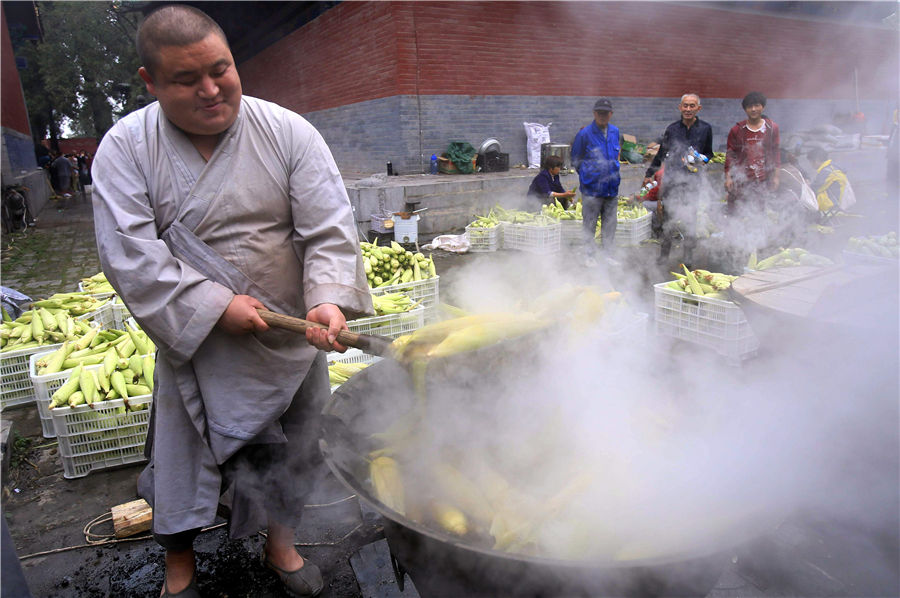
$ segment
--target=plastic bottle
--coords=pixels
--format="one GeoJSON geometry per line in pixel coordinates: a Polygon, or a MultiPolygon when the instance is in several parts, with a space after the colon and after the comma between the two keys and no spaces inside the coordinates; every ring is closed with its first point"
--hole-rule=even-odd
{"type": "Polygon", "coordinates": [[[430,174],[434,175],[438,173],[438,161],[437,156],[433,153],[430,160],[430,174]]]}
{"type": "Polygon", "coordinates": [[[641,188],[638,194],[640,198],[645,196],[652,190],[658,186],[658,181],[652,180],[641,188]]]}
{"type": "Polygon", "coordinates": [[[689,154],[705,163],[709,163],[709,158],[705,155],[700,153],[691,146],[689,149],[689,154]]]}

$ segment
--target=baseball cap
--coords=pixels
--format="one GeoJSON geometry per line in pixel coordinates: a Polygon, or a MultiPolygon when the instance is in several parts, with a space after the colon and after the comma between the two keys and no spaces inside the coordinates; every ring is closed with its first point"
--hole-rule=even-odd
{"type": "Polygon", "coordinates": [[[595,111],[613,111],[612,105],[610,100],[606,98],[599,98],[595,103],[593,109],[595,111]]]}

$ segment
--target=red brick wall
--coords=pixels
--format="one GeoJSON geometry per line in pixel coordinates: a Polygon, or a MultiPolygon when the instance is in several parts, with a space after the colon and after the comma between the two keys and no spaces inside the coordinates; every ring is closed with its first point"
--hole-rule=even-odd
{"type": "Polygon", "coordinates": [[[27,136],[31,136],[29,121],[13,52],[12,45],[4,10],[0,10],[2,36],[0,50],[0,125],[19,132],[27,136]]]}
{"type": "Polygon", "coordinates": [[[673,97],[693,89],[703,97],[737,98],[756,88],[772,98],[854,98],[853,69],[858,68],[860,99],[889,99],[897,96],[898,45],[896,32],[847,24],[803,20],[663,3],[631,2],[343,2],[239,67],[246,93],[277,102],[304,113],[401,94],[515,95],[673,97]]]}

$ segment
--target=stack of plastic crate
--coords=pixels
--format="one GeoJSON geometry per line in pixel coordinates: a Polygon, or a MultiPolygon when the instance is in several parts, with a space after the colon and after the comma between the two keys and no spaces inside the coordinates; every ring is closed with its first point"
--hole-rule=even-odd
{"type": "Polygon", "coordinates": [[[738,364],[755,354],[759,346],[759,341],[750,326],[741,308],[731,301],[696,295],[668,288],[666,282],[654,285],[655,297],[655,311],[656,329],[658,334],[686,341],[710,348],[727,359],[731,364],[738,364]]]}
{"type": "MultiPolygon", "coordinates": [[[[436,319],[438,315],[439,295],[439,282],[440,276],[435,276],[424,280],[413,281],[370,289],[372,295],[379,295],[393,293],[403,293],[424,308],[424,318],[427,323],[436,319]]],[[[357,330],[356,332],[365,332],[357,330]]]]}
{"type": "Polygon", "coordinates": [[[51,414],[56,435],[65,478],[71,479],[85,476],[92,471],[145,461],[144,448],[149,427],[152,395],[125,398],[74,407],[63,407],[52,409],[51,414]]]}

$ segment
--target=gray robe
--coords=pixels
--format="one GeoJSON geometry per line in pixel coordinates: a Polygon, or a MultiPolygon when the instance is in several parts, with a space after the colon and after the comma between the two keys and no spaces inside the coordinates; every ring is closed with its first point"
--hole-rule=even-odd
{"type": "Polygon", "coordinates": [[[142,478],[142,493],[154,507],[154,532],[167,535],[209,524],[214,519],[222,483],[220,466],[247,442],[286,442],[279,418],[288,410],[317,352],[301,335],[278,330],[234,337],[214,327],[235,293],[257,295],[271,309],[302,317],[313,306],[324,302],[338,304],[349,318],[372,313],[371,299],[359,255],[353,215],[340,174],[322,137],[303,117],[270,103],[244,96],[236,122],[224,132],[208,164],[181,131],[169,123],[157,102],[120,120],[104,137],[93,162],[95,227],[102,268],[134,316],[158,347],[151,461],[142,478]],[[194,233],[208,248],[246,278],[250,291],[191,265],[204,263],[203,255],[193,262],[162,238],[178,227],[194,233]]]}

